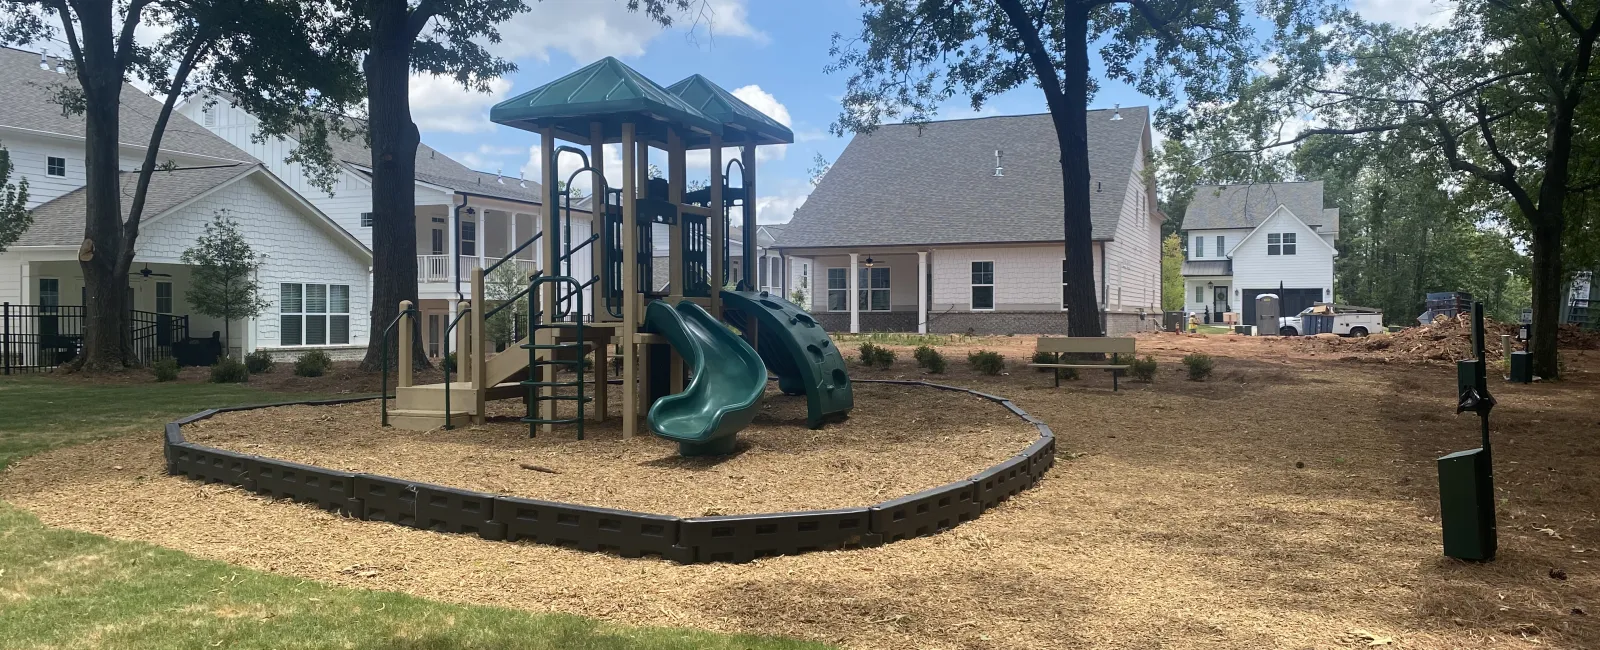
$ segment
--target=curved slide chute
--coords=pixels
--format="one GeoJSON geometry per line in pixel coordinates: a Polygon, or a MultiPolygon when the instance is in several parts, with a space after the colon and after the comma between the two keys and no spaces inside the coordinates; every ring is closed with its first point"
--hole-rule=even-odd
{"type": "Polygon", "coordinates": [[[761,358],[751,346],[698,305],[686,300],[674,307],[664,301],[655,301],[647,307],[645,321],[652,329],[665,337],[686,363],[692,378],[683,392],[658,399],[648,410],[647,422],[656,435],[679,442],[679,453],[684,456],[726,455],[734,450],[737,432],[750,424],[759,408],[767,381],[767,370],[761,358]]]}
{"type": "Polygon", "coordinates": [[[742,316],[756,319],[756,347],[761,358],[778,378],[780,391],[789,395],[806,395],[808,400],[807,424],[811,429],[820,428],[827,420],[845,417],[853,407],[853,392],[843,356],[824,329],[808,314],[791,303],[767,292],[722,291],[721,296],[728,321],[743,326],[742,316]]]}

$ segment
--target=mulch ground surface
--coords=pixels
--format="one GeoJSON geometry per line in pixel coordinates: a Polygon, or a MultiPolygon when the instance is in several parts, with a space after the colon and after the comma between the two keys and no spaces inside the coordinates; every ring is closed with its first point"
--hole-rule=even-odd
{"type": "MultiPolygon", "coordinates": [[[[1006,396],[1050,424],[1060,438],[1060,463],[1038,486],[954,531],[871,549],[764,559],[747,565],[677,565],[540,546],[494,542],[342,518],[313,509],[162,475],[159,432],[48,452],[21,461],[0,478],[0,495],[51,524],[151,542],[211,558],[300,577],[450,600],[581,614],[619,622],[786,634],[859,648],[1450,648],[1600,648],[1600,410],[1600,352],[1568,350],[1566,381],[1527,385],[1491,384],[1500,404],[1493,417],[1501,553],[1495,563],[1469,564],[1441,557],[1435,458],[1477,444],[1476,420],[1454,416],[1454,369],[1445,363],[1376,363],[1341,352],[1296,349],[1287,339],[1162,334],[1141,336],[1138,348],[1161,362],[1156,381],[1110,392],[1110,379],[1097,370],[1052,389],[1048,377],[1019,367],[1033,349],[1031,336],[968,341],[944,351],[953,369],[935,379],[1006,396]],[[997,377],[976,376],[965,368],[965,347],[1002,350],[1012,371],[997,377]],[[1216,357],[1216,373],[1206,382],[1185,381],[1178,358],[1195,351],[1216,357]]],[[[521,458],[533,449],[510,434],[478,441],[484,459],[521,458]]],[[[940,392],[936,407],[981,427],[991,414],[940,392]]],[[[900,347],[900,362],[886,371],[852,368],[855,377],[923,378],[900,347]]],[[[883,435],[921,435],[903,412],[880,421],[883,435]]],[[[863,389],[852,421],[895,406],[863,389]]],[[[699,491],[726,479],[709,476],[660,488],[699,491]]],[[[632,468],[610,480],[649,481],[632,468]]],[[[264,431],[284,424],[275,416],[254,421],[264,431]]]]}
{"type": "Polygon", "coordinates": [[[607,423],[587,425],[582,442],[568,426],[530,439],[520,401],[495,402],[489,424],[423,432],[381,428],[377,401],[329,407],[297,406],[229,413],[185,427],[186,438],[201,444],[345,471],[373,473],[486,492],[680,516],[729,515],[866,506],[968,477],[1022,451],[1037,438],[1037,430],[999,405],[967,394],[916,387],[864,383],[854,386],[856,402],[867,405],[843,423],[816,430],[806,428],[806,399],[770,391],[753,425],[741,432],[735,455],[712,458],[681,458],[672,442],[643,433],[625,441],[620,434],[620,410],[614,403],[607,423]]]}

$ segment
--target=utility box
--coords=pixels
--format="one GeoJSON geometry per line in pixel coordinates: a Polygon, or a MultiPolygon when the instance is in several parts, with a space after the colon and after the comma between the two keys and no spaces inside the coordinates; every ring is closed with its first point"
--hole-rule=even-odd
{"type": "Polygon", "coordinates": [[[1531,354],[1525,351],[1515,351],[1510,354],[1509,381],[1519,383],[1531,383],[1533,376],[1531,354]]]}
{"type": "Polygon", "coordinates": [[[1452,453],[1438,459],[1440,499],[1444,552],[1447,556],[1470,561],[1489,561],[1494,559],[1497,548],[1492,478],[1489,453],[1481,448],[1452,453]]]}
{"type": "Polygon", "coordinates": [[[1259,294],[1255,300],[1255,325],[1258,332],[1271,335],[1277,334],[1280,328],[1281,306],[1281,299],[1275,294],[1259,294]]]}

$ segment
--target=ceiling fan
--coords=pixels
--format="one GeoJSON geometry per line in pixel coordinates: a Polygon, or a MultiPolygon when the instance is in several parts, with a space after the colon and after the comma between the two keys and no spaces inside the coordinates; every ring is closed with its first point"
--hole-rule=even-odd
{"type": "Polygon", "coordinates": [[[153,272],[146,263],[144,268],[138,271],[138,273],[142,278],[159,277],[172,277],[172,275],[167,273],[161,273],[153,272]]]}

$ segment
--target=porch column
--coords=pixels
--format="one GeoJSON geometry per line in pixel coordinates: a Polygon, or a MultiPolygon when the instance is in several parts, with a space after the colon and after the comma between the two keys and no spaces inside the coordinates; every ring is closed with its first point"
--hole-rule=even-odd
{"type": "Polygon", "coordinates": [[[927,275],[928,251],[918,251],[918,330],[918,334],[927,334],[927,275]]]}
{"type": "Polygon", "coordinates": [[[487,230],[488,220],[487,210],[476,210],[475,221],[475,245],[478,256],[478,264],[479,268],[487,268],[486,259],[487,241],[489,234],[487,230]]]}
{"type": "Polygon", "coordinates": [[[858,253],[850,252],[849,257],[850,266],[848,274],[849,296],[850,332],[854,334],[860,332],[859,295],[859,272],[858,253]]]}
{"type": "MultiPolygon", "coordinates": [[[[460,300],[456,298],[452,298],[448,300],[448,313],[443,328],[448,329],[448,324],[455,321],[458,310],[460,300]]],[[[443,354],[447,354],[455,351],[454,339],[445,331],[441,331],[440,336],[443,336],[443,354]]],[[[458,327],[463,327],[467,324],[462,324],[458,327]]],[[[458,354],[458,366],[460,356],[458,354]]]]}

